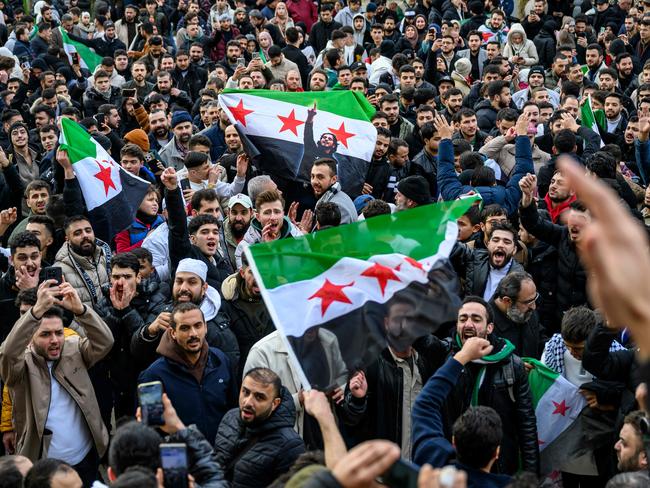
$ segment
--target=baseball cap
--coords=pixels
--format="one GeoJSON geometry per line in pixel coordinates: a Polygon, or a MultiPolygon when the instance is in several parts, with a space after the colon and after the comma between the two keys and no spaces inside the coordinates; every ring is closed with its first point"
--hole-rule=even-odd
{"type": "Polygon", "coordinates": [[[254,207],[249,196],[240,193],[233,196],[229,199],[228,204],[228,208],[231,209],[237,204],[239,204],[246,208],[251,209],[254,207]]]}
{"type": "Polygon", "coordinates": [[[362,62],[354,62],[350,67],[351,71],[354,72],[360,70],[368,71],[367,70],[367,66],[362,62]]]}

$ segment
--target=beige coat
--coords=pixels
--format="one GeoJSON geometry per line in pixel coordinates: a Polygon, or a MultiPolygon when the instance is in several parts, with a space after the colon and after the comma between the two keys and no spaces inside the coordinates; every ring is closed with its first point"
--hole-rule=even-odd
{"type": "MultiPolygon", "coordinates": [[[[509,178],[513,171],[516,163],[515,156],[515,144],[507,142],[504,136],[499,136],[494,138],[480,148],[479,152],[488,158],[495,160],[500,167],[504,175],[509,178]]],[[[551,159],[551,155],[543,151],[537,146],[533,144],[532,152],[534,169],[536,175],[540,169],[551,159]]]]}
{"type": "MultiPolygon", "coordinates": [[[[282,384],[288,389],[292,396],[296,410],[296,429],[302,436],[304,414],[302,406],[299,401],[299,393],[302,388],[302,383],[294,366],[288,354],[287,349],[277,330],[257,342],[250,351],[243,370],[243,374],[255,367],[264,367],[272,370],[280,377],[282,384]]],[[[345,387],[347,380],[347,368],[342,358],[336,335],[325,329],[319,328],[319,338],[323,346],[331,374],[330,383],[345,387]]]]}
{"type": "Polygon", "coordinates": [[[101,286],[110,282],[110,278],[107,269],[107,256],[110,261],[110,250],[106,244],[97,239],[97,244],[95,252],[92,258],[79,255],[72,250],[67,242],[57,252],[54,265],[62,268],[64,279],[74,287],[83,303],[88,306],[94,306],[91,290],[82,277],[81,270],[84,270],[94,285],[97,298],[101,297],[101,286]]]}
{"type": "MultiPolygon", "coordinates": [[[[14,429],[17,436],[17,453],[25,456],[34,461],[46,457],[51,435],[44,432],[50,405],[50,373],[45,359],[34,351],[30,343],[34,334],[40,323],[32,314],[30,310],[17,321],[4,342],[0,347],[0,375],[6,384],[13,392],[14,429]]],[[[103,422],[94,390],[87,370],[110,352],[114,341],[110,329],[90,307],[86,307],[86,311],[75,320],[85,329],[87,337],[74,336],[66,337],[61,357],[52,368],[52,374],[78,405],[86,421],[100,457],[105,453],[109,440],[108,432],[103,422]]]]}

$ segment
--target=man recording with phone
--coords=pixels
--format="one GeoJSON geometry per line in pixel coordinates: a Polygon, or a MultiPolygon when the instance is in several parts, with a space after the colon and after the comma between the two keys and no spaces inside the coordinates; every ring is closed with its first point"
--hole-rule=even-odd
{"type": "Polygon", "coordinates": [[[17,436],[16,452],[35,461],[42,458],[55,458],[63,460],[75,468],[87,487],[97,478],[99,459],[107,449],[108,433],[103,423],[95,393],[87,370],[110,352],[114,339],[109,328],[90,307],[84,305],[75,289],[67,282],[58,283],[54,279],[45,281],[38,287],[36,304],[16,323],[0,348],[0,375],[13,392],[14,410],[14,425],[17,436]],[[64,337],[63,309],[74,314],[75,320],[86,331],[86,337],[74,336],[64,337]]]}

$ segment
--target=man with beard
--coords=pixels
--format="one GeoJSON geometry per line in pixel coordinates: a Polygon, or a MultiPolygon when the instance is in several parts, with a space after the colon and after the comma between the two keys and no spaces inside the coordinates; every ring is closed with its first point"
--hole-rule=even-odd
{"type": "Polygon", "coordinates": [[[34,215],[46,215],[46,206],[50,199],[51,189],[49,184],[42,180],[37,179],[28,184],[25,191],[25,198],[26,204],[29,209],[29,214],[15,226],[9,237],[9,242],[17,235],[25,230],[28,222],[28,218],[34,215]]]}
{"type": "MultiPolygon", "coordinates": [[[[233,181],[237,176],[237,161],[243,148],[240,136],[235,126],[231,124],[225,128],[224,133],[225,142],[227,147],[226,151],[217,162],[226,170],[226,181],[233,181]]],[[[249,180],[259,174],[257,169],[253,164],[249,164],[245,175],[244,192],[246,192],[247,184],[249,180]]],[[[218,114],[217,119],[214,123],[218,123],[218,114]]]]}
{"type": "Polygon", "coordinates": [[[391,140],[391,136],[390,132],[387,128],[377,127],[377,137],[375,147],[362,190],[362,194],[370,194],[375,198],[380,199],[385,192],[389,177],[390,169],[386,156],[391,140]]]}
{"type": "Polygon", "coordinates": [[[3,319],[0,329],[0,341],[4,340],[20,315],[19,310],[15,303],[16,297],[20,291],[33,288],[38,285],[42,256],[40,249],[41,245],[39,240],[33,233],[25,231],[18,234],[10,240],[10,267],[0,280],[0,312],[3,319]]]}
{"type": "Polygon", "coordinates": [[[311,185],[315,195],[318,199],[316,207],[321,203],[330,202],[334,203],[339,207],[341,214],[341,224],[356,222],[358,215],[352,199],[341,189],[337,174],[337,164],[335,160],[330,158],[320,158],[315,161],[311,169],[311,185]]]}
{"type": "Polygon", "coordinates": [[[526,272],[512,272],[501,280],[490,303],[494,312],[494,329],[497,335],[510,341],[515,347],[515,353],[521,357],[541,357],[544,345],[543,329],[539,323],[536,311],[536,301],[538,297],[537,289],[532,277],[526,272]]]}
{"type": "Polygon", "coordinates": [[[236,402],[237,379],[230,358],[219,348],[209,345],[208,337],[209,329],[204,313],[197,304],[190,302],[177,304],[169,314],[169,323],[160,340],[157,350],[161,357],[139,375],[138,383],[157,381],[162,382],[164,390],[182,422],[187,425],[195,424],[200,432],[208,439],[214,439],[219,425],[224,415],[236,402]]]}
{"type": "MultiPolygon", "coordinates": [[[[174,81],[170,72],[171,71],[162,70],[157,73],[156,83],[149,97],[152,95],[157,93],[161,95],[170,108],[170,110],[185,110],[192,111],[193,103],[188,93],[172,85],[174,81]]],[[[173,57],[172,60],[172,65],[169,69],[173,69],[173,57]]]]}
{"type": "Polygon", "coordinates": [[[55,280],[46,280],[38,287],[36,304],[17,322],[0,348],[0,374],[13,394],[13,412],[21,412],[13,418],[17,440],[16,453],[35,461],[41,458],[57,458],[73,466],[83,481],[84,486],[90,486],[97,478],[99,461],[106,451],[109,438],[107,430],[102,421],[88,369],[108,354],[113,344],[113,337],[107,326],[91,308],[84,305],[70,283],[57,284],[55,280]],[[74,315],[74,319],[85,331],[84,337],[73,335],[66,338],[64,332],[64,318],[62,308],[74,315]]]}
{"type": "MultiPolygon", "coordinates": [[[[543,66],[534,66],[529,69],[528,78],[528,87],[518,91],[512,95],[512,101],[520,111],[526,102],[532,98],[532,89],[543,86],[545,81],[545,74],[543,66]]],[[[547,91],[551,104],[555,107],[559,106],[560,102],[560,97],[559,93],[551,89],[547,91]]],[[[562,64],[569,61],[565,60],[555,61],[562,64]]],[[[566,65],[562,69],[564,73],[566,65]]],[[[553,66],[558,67],[555,63],[553,66]]]]}
{"type": "Polygon", "coordinates": [[[475,109],[478,127],[485,132],[490,132],[495,126],[498,112],[502,109],[509,108],[512,97],[508,81],[498,80],[489,83],[487,86],[487,95],[488,99],[480,102],[476,105],[475,109]]]}
{"type": "Polygon", "coordinates": [[[93,82],[93,86],[86,91],[83,96],[83,104],[84,112],[89,115],[97,114],[99,106],[106,104],[111,104],[117,106],[121,106],[122,100],[121,89],[114,87],[110,84],[110,74],[101,69],[95,72],[93,82]]]}
{"type": "Polygon", "coordinates": [[[240,353],[239,374],[243,374],[243,369],[250,350],[254,344],[275,330],[274,325],[263,300],[256,280],[245,256],[242,256],[242,266],[238,271],[227,278],[222,285],[221,292],[224,299],[224,304],[230,318],[230,326],[238,341],[240,353]]]}
{"type": "Polygon", "coordinates": [[[618,75],[618,81],[621,92],[627,94],[631,94],[638,86],[638,79],[634,73],[634,66],[631,54],[625,52],[616,56],[615,60],[615,64],[618,75]]]}
{"type": "Polygon", "coordinates": [[[215,459],[224,471],[226,480],[241,488],[251,488],[269,485],[279,476],[288,471],[298,457],[305,452],[305,445],[294,428],[296,414],[291,395],[283,386],[277,374],[266,368],[253,368],[244,376],[239,395],[239,408],[234,408],[225,414],[219,427],[215,441],[215,459]]]}
{"type": "Polygon", "coordinates": [[[569,210],[570,204],[576,200],[575,193],[569,185],[567,180],[558,169],[556,170],[551,179],[548,191],[543,200],[545,209],[549,212],[553,223],[560,224],[564,223],[562,218],[562,214],[569,210]]]}
{"type": "Polygon", "coordinates": [[[546,330],[549,334],[557,331],[564,312],[572,307],[588,304],[586,289],[586,273],[578,257],[577,246],[581,241],[585,227],[591,222],[591,216],[588,210],[578,201],[574,201],[566,213],[566,226],[552,223],[544,220],[539,216],[533,196],[537,185],[537,178],[529,173],[519,183],[522,193],[520,212],[521,224],[525,230],[540,240],[554,246],[557,250],[557,259],[558,267],[556,281],[557,285],[556,292],[557,306],[555,312],[555,319],[556,329],[546,330]]]}
{"type": "Polygon", "coordinates": [[[101,287],[110,283],[110,273],[109,268],[112,253],[108,244],[96,238],[92,227],[87,217],[78,215],[69,217],[65,220],[63,225],[66,242],[57,253],[55,264],[61,268],[66,282],[70,283],[75,289],[84,304],[91,307],[101,298],[101,287]]]}
{"type": "Polygon", "coordinates": [[[455,88],[451,88],[441,95],[440,98],[442,104],[445,108],[440,112],[447,120],[450,124],[452,122],[452,118],[462,107],[463,97],[462,93],[459,89],[455,88]]]}
{"type": "Polygon", "coordinates": [[[172,309],[182,303],[190,303],[200,308],[207,327],[205,338],[209,346],[217,348],[225,354],[229,361],[229,371],[236,372],[240,357],[237,339],[229,326],[229,318],[225,310],[221,310],[221,298],[217,290],[207,283],[207,265],[203,262],[196,259],[186,258],[179,263],[172,284],[172,301],[165,306],[155,319],[141,327],[132,337],[131,346],[131,354],[145,365],[151,364],[156,358],[156,353],[161,354],[159,347],[172,322],[172,309]]]}
{"type": "Polygon", "coordinates": [[[648,460],[643,438],[645,434],[645,413],[637,410],[630,413],[625,417],[623,425],[620,431],[618,440],[614,447],[618,461],[617,467],[620,472],[644,471],[648,471],[648,460]]]}
{"type": "Polygon", "coordinates": [[[149,116],[150,131],[148,137],[151,151],[159,151],[166,146],[173,136],[173,134],[170,130],[169,119],[168,121],[167,113],[163,110],[152,110],[149,116]]]}
{"type": "Polygon", "coordinates": [[[313,128],[313,122],[316,115],[316,105],[315,101],[313,107],[308,110],[308,115],[305,123],[303,149],[303,154],[298,171],[298,176],[306,181],[310,181],[312,165],[318,158],[327,158],[336,160],[336,151],[338,147],[338,141],[336,135],[330,132],[322,133],[317,143],[314,139],[313,128]]]}
{"type": "Polygon", "coordinates": [[[131,253],[120,253],[111,260],[110,285],[102,287],[102,296],[94,310],[101,316],[112,332],[115,343],[107,359],[98,364],[110,370],[110,381],[108,417],[110,423],[111,406],[113,407],[116,419],[126,416],[131,416],[137,406],[136,396],[137,376],[139,362],[130,352],[131,337],[146,323],[153,321],[163,309],[169,297],[169,287],[164,292],[157,281],[142,282],[139,275],[140,265],[137,257],[131,253]]]}
{"type": "Polygon", "coordinates": [[[539,472],[539,455],[536,422],[530,389],[524,364],[520,357],[514,353],[514,345],[506,339],[500,337],[495,333],[491,306],[479,296],[466,296],[459,310],[455,336],[451,338],[451,350],[446,357],[458,357],[457,354],[471,338],[477,337],[488,341],[492,347],[491,352],[480,359],[468,360],[462,368],[457,368],[452,387],[442,406],[447,433],[451,432],[451,426],[470,406],[483,406],[493,408],[501,419],[503,431],[498,458],[490,471],[495,473],[512,475],[520,469],[534,473],[539,472]]]}
{"type": "Polygon", "coordinates": [[[136,60],[131,67],[132,80],[122,85],[122,90],[129,89],[135,89],[138,100],[141,104],[152,91],[154,87],[154,84],[146,80],[147,72],[147,66],[145,62],[140,60],[136,60]]]}
{"type": "Polygon", "coordinates": [[[242,194],[238,194],[231,197],[228,202],[228,216],[223,223],[220,237],[222,246],[225,250],[224,255],[227,256],[233,269],[237,269],[235,257],[235,252],[238,245],[241,241],[249,228],[252,219],[253,205],[251,199],[246,195],[242,194]]]}
{"type": "Polygon", "coordinates": [[[422,175],[427,181],[429,185],[430,193],[431,197],[437,197],[438,193],[437,188],[437,160],[438,148],[441,138],[434,126],[431,122],[427,122],[420,128],[420,133],[424,143],[423,149],[413,158],[413,166],[417,169],[417,173],[422,175]]]}
{"type": "Polygon", "coordinates": [[[192,117],[187,111],[177,111],[173,113],[171,121],[171,127],[174,135],[162,149],[159,154],[161,159],[168,167],[172,167],[177,171],[184,168],[184,160],[189,150],[189,142],[192,136],[193,130],[192,117]]]}
{"type": "Polygon", "coordinates": [[[115,29],[117,38],[119,39],[129,48],[137,36],[138,30],[141,24],[138,20],[139,9],[136,5],[131,4],[124,6],[124,13],[123,17],[115,22],[115,29]]]}
{"type": "Polygon", "coordinates": [[[523,271],[523,267],[513,258],[516,252],[517,232],[510,224],[497,222],[493,225],[491,230],[488,234],[487,249],[474,249],[462,243],[457,243],[451,253],[450,259],[459,277],[464,278],[464,295],[476,295],[483,296],[486,301],[492,299],[500,281],[511,272],[523,271]]]}
{"type": "Polygon", "coordinates": [[[616,143],[618,138],[622,136],[627,123],[627,118],[623,111],[623,99],[621,95],[617,93],[609,93],[605,100],[604,110],[607,124],[606,131],[601,136],[605,144],[616,143]]]}

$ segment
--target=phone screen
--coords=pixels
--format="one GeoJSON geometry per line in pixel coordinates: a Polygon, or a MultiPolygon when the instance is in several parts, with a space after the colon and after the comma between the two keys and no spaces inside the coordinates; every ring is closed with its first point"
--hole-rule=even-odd
{"type": "Polygon", "coordinates": [[[143,422],[148,425],[164,425],[162,397],[163,390],[162,383],[156,380],[155,382],[145,383],[138,385],[138,395],[141,408],[142,418],[143,422]]]}
{"type": "Polygon", "coordinates": [[[136,90],[134,89],[124,89],[123,92],[123,96],[126,98],[135,98],[136,94],[136,90]]]}
{"type": "Polygon", "coordinates": [[[39,278],[39,282],[50,280],[56,280],[58,285],[62,283],[62,269],[59,267],[45,267],[40,271],[39,278]]]}
{"type": "Polygon", "coordinates": [[[188,485],[188,468],[186,444],[160,444],[161,464],[163,470],[164,486],[170,488],[186,488],[188,485]]]}
{"type": "Polygon", "coordinates": [[[189,190],[191,189],[191,185],[189,179],[183,179],[180,181],[181,189],[184,190],[189,190]]]}
{"type": "Polygon", "coordinates": [[[105,114],[96,114],[94,117],[96,121],[99,125],[103,125],[105,122],[105,114]]]}

